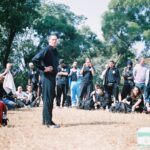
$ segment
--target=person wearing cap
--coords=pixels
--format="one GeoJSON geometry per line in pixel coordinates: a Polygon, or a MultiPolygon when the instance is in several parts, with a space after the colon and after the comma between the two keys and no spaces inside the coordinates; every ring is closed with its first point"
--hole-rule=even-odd
{"type": "Polygon", "coordinates": [[[69,70],[66,65],[64,59],[60,59],[59,62],[58,71],[56,79],[56,85],[57,91],[56,100],[56,104],[59,108],[61,105],[61,96],[63,93],[62,107],[67,106],[68,106],[66,98],[67,98],[68,86],[68,80],[69,70]]]}
{"type": "Polygon", "coordinates": [[[124,69],[122,75],[124,80],[124,84],[121,92],[121,98],[122,100],[128,96],[128,94],[129,96],[134,85],[134,81],[132,80],[134,80],[133,73],[133,64],[131,60],[128,60],[127,63],[127,65],[124,69]]]}
{"type": "Polygon", "coordinates": [[[58,125],[57,125],[53,122],[52,118],[53,102],[55,95],[55,84],[57,71],[58,61],[58,55],[56,47],[57,45],[57,36],[55,35],[50,35],[48,40],[49,44],[49,45],[34,56],[32,60],[33,64],[40,70],[41,70],[42,74],[42,89],[43,107],[43,125],[45,125],[48,127],[52,127],[56,128],[60,126],[58,125]]]}

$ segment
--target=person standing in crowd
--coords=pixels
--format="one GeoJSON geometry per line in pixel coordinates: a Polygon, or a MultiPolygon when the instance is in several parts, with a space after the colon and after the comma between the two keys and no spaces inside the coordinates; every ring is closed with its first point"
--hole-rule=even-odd
{"type": "Polygon", "coordinates": [[[117,101],[119,100],[118,96],[119,92],[120,76],[119,70],[115,67],[115,63],[114,61],[110,61],[109,64],[109,66],[105,74],[105,80],[104,78],[105,84],[104,82],[106,93],[108,96],[107,103],[106,101],[107,105],[108,109],[109,109],[112,103],[112,96],[114,96],[116,102],[117,101]]]}
{"type": "Polygon", "coordinates": [[[29,64],[28,79],[28,85],[31,85],[32,89],[32,91],[36,93],[37,96],[39,89],[38,91],[39,86],[39,82],[40,76],[39,78],[40,74],[39,71],[35,69],[34,65],[31,61],[29,64]]]}
{"type": "Polygon", "coordinates": [[[128,94],[129,96],[131,92],[131,88],[132,89],[134,85],[134,83],[133,79],[134,81],[133,77],[134,79],[133,74],[133,64],[131,60],[128,60],[127,64],[128,65],[124,68],[123,73],[122,75],[124,79],[124,83],[123,88],[121,92],[121,99],[123,99],[127,97],[128,94]]]}
{"type": "Polygon", "coordinates": [[[68,85],[68,80],[69,70],[66,65],[64,61],[64,59],[60,59],[59,63],[57,76],[56,79],[57,94],[56,97],[56,104],[59,108],[61,104],[61,95],[63,94],[62,108],[63,107],[65,106],[63,105],[68,106],[67,101],[66,97],[67,99],[68,85]]]}
{"type": "Polygon", "coordinates": [[[80,105],[80,104],[83,99],[83,98],[88,99],[90,96],[90,94],[93,90],[93,80],[92,82],[93,78],[94,74],[95,74],[95,70],[92,64],[90,59],[88,58],[86,58],[86,62],[84,63],[82,68],[80,72],[83,77],[81,84],[81,89],[78,103],[79,107],[80,105]]]}
{"type": "Polygon", "coordinates": [[[146,76],[148,69],[147,64],[146,66],[144,58],[141,58],[139,63],[137,64],[136,65],[133,69],[133,73],[135,85],[139,87],[144,95],[144,100],[147,96],[146,81],[146,76]]]}
{"type": "Polygon", "coordinates": [[[71,99],[72,107],[78,106],[77,105],[77,101],[79,97],[79,91],[78,93],[79,89],[78,91],[79,88],[78,79],[80,72],[79,74],[80,71],[77,67],[77,62],[73,62],[72,68],[70,70],[70,75],[69,73],[71,85],[70,87],[71,95],[71,99]]]}
{"type": "Polygon", "coordinates": [[[58,61],[58,55],[56,47],[57,45],[57,36],[55,35],[50,35],[48,40],[49,44],[49,46],[45,48],[38,53],[33,57],[32,61],[37,68],[42,71],[42,89],[43,107],[43,125],[45,125],[48,127],[52,127],[56,128],[60,126],[58,125],[57,125],[53,122],[52,118],[53,102],[55,95],[55,84],[57,71],[58,61]]]}
{"type": "Polygon", "coordinates": [[[106,72],[108,69],[109,65],[107,64],[106,63],[105,68],[102,72],[102,73],[100,77],[103,81],[104,91],[106,89],[104,84],[105,82],[105,76],[106,72]]]}
{"type": "Polygon", "coordinates": [[[4,77],[3,87],[8,97],[13,98],[14,95],[15,97],[16,89],[14,81],[14,78],[11,71],[12,67],[12,64],[11,63],[7,63],[6,65],[6,69],[5,70],[2,74],[4,77]]]}

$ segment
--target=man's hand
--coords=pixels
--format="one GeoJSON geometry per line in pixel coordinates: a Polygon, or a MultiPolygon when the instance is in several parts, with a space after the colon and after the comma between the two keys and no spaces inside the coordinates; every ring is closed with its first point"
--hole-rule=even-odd
{"type": "Polygon", "coordinates": [[[53,67],[52,66],[48,66],[47,68],[46,66],[44,72],[52,72],[53,71],[53,67]]]}

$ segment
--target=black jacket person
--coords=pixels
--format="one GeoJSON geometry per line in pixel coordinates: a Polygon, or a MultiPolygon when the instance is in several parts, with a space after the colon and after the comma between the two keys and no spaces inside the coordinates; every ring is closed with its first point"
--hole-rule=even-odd
{"type": "Polygon", "coordinates": [[[57,51],[55,47],[56,47],[57,43],[57,38],[55,35],[51,35],[49,38],[49,46],[42,50],[36,55],[35,56],[32,60],[35,66],[42,71],[42,87],[43,105],[43,125],[47,125],[47,127],[51,127],[51,126],[55,125],[53,121],[52,120],[52,114],[53,104],[53,100],[55,96],[55,78],[57,73],[58,59],[57,51]]]}
{"type": "Polygon", "coordinates": [[[108,94],[108,98],[107,105],[109,109],[112,103],[112,94],[114,97],[116,102],[117,100],[118,102],[119,87],[118,87],[120,83],[120,75],[119,70],[115,67],[115,63],[114,61],[110,61],[109,63],[109,67],[106,72],[105,75],[105,81],[104,83],[107,96],[108,94]]]}

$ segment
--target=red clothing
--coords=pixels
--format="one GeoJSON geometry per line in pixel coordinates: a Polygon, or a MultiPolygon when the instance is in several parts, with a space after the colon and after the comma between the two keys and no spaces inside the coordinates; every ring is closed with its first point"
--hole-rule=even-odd
{"type": "Polygon", "coordinates": [[[3,112],[6,112],[6,108],[5,104],[1,101],[0,102],[0,124],[2,124],[2,118],[3,112]]]}

